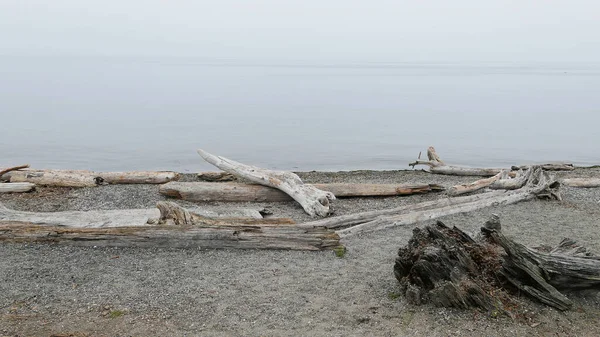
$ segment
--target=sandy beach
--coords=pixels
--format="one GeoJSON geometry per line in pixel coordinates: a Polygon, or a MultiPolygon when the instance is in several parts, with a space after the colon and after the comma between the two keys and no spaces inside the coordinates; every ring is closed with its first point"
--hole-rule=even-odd
{"type": "MultiPolygon", "coordinates": [[[[333,251],[313,252],[287,251],[113,248],[76,247],[42,244],[0,244],[0,336],[355,336],[600,336],[600,293],[568,294],[576,303],[572,311],[561,312],[522,298],[524,314],[514,319],[475,310],[470,311],[409,305],[401,294],[399,285],[393,274],[393,265],[398,249],[409,241],[414,226],[389,229],[344,239],[347,252],[341,259],[333,251]]],[[[440,220],[474,234],[492,213],[500,215],[505,235],[527,245],[555,245],[564,237],[571,237],[595,252],[600,252],[600,189],[579,189],[562,187],[563,201],[531,201],[505,206],[492,207],[469,213],[447,216],[440,220]]],[[[92,188],[39,188],[33,193],[0,195],[0,202],[8,208],[30,211],[98,210],[154,207],[157,201],[168,200],[159,194],[157,185],[111,185],[92,188]]],[[[307,183],[351,182],[356,183],[436,183],[447,187],[476,180],[472,178],[436,175],[420,171],[355,171],[351,172],[304,172],[298,174],[307,183]]],[[[382,209],[441,198],[443,192],[401,197],[339,199],[334,202],[335,216],[369,210],[382,209]]],[[[290,217],[300,223],[310,219],[295,202],[261,203],[192,203],[176,200],[182,206],[198,206],[211,210],[233,207],[268,209],[277,217],[290,217]]],[[[600,168],[579,168],[573,171],[555,173],[559,177],[583,177],[600,175],[600,168]]],[[[195,175],[183,175],[183,180],[195,180],[195,175]]]]}

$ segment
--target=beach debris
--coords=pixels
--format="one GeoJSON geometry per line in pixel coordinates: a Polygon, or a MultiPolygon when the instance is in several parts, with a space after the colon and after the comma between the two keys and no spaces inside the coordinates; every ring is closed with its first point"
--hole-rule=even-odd
{"type": "Polygon", "coordinates": [[[212,182],[217,182],[234,181],[238,179],[233,175],[229,173],[225,172],[199,172],[197,175],[198,179],[203,181],[212,182]]]}
{"type": "Polygon", "coordinates": [[[557,247],[546,249],[528,248],[504,236],[501,231],[500,219],[494,214],[481,229],[481,234],[475,239],[456,227],[450,228],[440,221],[435,224],[413,229],[413,235],[406,247],[400,248],[394,267],[394,273],[402,288],[402,292],[412,304],[431,303],[438,306],[462,308],[480,308],[495,316],[503,314],[513,317],[521,301],[518,297],[523,293],[540,302],[560,310],[569,310],[573,304],[561,291],[592,289],[600,287],[600,258],[592,255],[588,250],[569,239],[563,239],[557,247]]]}
{"type": "MultiPolygon", "coordinates": [[[[96,210],[84,211],[40,212],[28,212],[9,209],[0,203],[0,221],[6,221],[53,225],[76,228],[98,228],[144,226],[154,223],[158,223],[158,219],[162,217],[159,208],[145,209],[96,210]]],[[[208,219],[214,219],[236,223],[294,223],[290,218],[264,218],[260,211],[255,209],[224,209],[215,211],[196,208],[188,208],[187,211],[200,217],[208,219]]]]}
{"type": "Polygon", "coordinates": [[[311,216],[327,216],[333,212],[330,206],[331,201],[335,199],[335,195],[330,192],[321,190],[311,185],[304,184],[297,174],[287,171],[275,171],[244,164],[222,157],[211,154],[199,148],[198,152],[206,161],[224,171],[239,177],[255,183],[279,189],[289,195],[301,205],[307,214],[311,216]]]}
{"type": "Polygon", "coordinates": [[[49,212],[44,219],[40,213],[11,211],[0,206],[0,242],[41,242],[82,246],[154,247],[219,249],[223,248],[242,249],[324,250],[338,251],[343,248],[339,241],[339,236],[333,231],[326,228],[299,228],[290,218],[209,218],[171,202],[157,202],[157,219],[153,221],[136,222],[130,224],[122,222],[122,226],[115,226],[116,223],[98,225],[103,221],[115,220],[119,210],[108,211],[72,212],[49,212]],[[76,218],[95,217],[102,213],[106,218],[95,218],[95,225],[83,226],[76,218]],[[147,222],[155,223],[150,226],[147,222]]]}
{"type": "Polygon", "coordinates": [[[28,169],[24,170],[6,172],[2,177],[12,182],[28,182],[43,186],[70,187],[93,187],[106,184],[160,184],[179,179],[179,173],[167,171],[140,171],[118,172],[97,172],[85,170],[49,170],[28,169]]]}
{"type": "MultiPolygon", "coordinates": [[[[270,187],[254,184],[232,183],[194,182],[170,182],[160,186],[159,192],[164,195],[190,201],[211,201],[242,202],[246,201],[263,202],[269,202],[288,201],[293,200],[292,197],[280,190],[270,187]]],[[[359,197],[382,196],[392,196],[418,194],[440,191],[444,188],[435,184],[408,185],[396,184],[363,184],[335,183],[333,184],[309,184],[319,189],[331,192],[337,197],[359,197]]]]}
{"type": "Polygon", "coordinates": [[[9,172],[18,170],[25,169],[30,167],[29,164],[24,164],[26,165],[22,165],[1,169],[0,167],[0,180],[1,180],[3,175],[9,172]]]}
{"type": "Polygon", "coordinates": [[[565,186],[583,188],[595,188],[600,187],[600,178],[568,178],[560,180],[562,181],[560,182],[565,185],[565,186]]]}
{"type": "Polygon", "coordinates": [[[29,192],[35,189],[35,184],[31,183],[23,182],[25,183],[0,183],[0,193],[18,193],[29,192]]]}
{"type": "Polygon", "coordinates": [[[441,160],[434,147],[430,146],[427,151],[428,161],[420,161],[420,155],[416,161],[409,164],[413,168],[418,165],[424,165],[429,166],[429,172],[438,174],[464,176],[494,176],[500,173],[503,170],[499,168],[476,168],[456,166],[448,165],[441,160]]]}
{"type": "Polygon", "coordinates": [[[298,226],[311,227],[324,226],[330,228],[338,228],[336,232],[342,238],[353,235],[381,230],[398,226],[411,225],[433,220],[448,215],[469,212],[490,206],[511,204],[536,198],[562,200],[559,191],[560,184],[541,169],[536,169],[531,175],[525,186],[519,189],[511,191],[493,191],[470,196],[456,197],[380,211],[370,211],[305,223],[298,226]]]}

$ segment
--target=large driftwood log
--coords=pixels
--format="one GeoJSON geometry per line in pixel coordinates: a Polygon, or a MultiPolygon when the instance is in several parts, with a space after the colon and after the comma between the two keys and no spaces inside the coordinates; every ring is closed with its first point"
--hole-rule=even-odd
{"type": "Polygon", "coordinates": [[[127,172],[98,172],[83,170],[38,170],[26,169],[28,170],[13,171],[5,173],[2,177],[12,182],[29,182],[44,186],[69,187],[94,187],[101,184],[160,184],[179,179],[179,174],[174,172],[135,171],[127,172]]]}
{"type": "Polygon", "coordinates": [[[156,205],[160,212],[158,218],[150,222],[156,225],[105,227],[82,227],[76,222],[73,227],[64,225],[73,219],[63,218],[59,225],[55,224],[56,218],[49,217],[50,221],[42,220],[43,225],[26,221],[5,220],[0,217],[0,241],[11,242],[40,242],[86,246],[117,246],[186,248],[190,247],[207,248],[321,250],[344,249],[339,242],[339,237],[333,232],[324,228],[303,229],[285,219],[210,219],[185,209],[171,202],[160,202],[156,205]]]}
{"type": "Polygon", "coordinates": [[[567,178],[560,180],[562,181],[560,182],[566,186],[572,187],[587,188],[595,188],[600,187],[600,178],[567,178]]]}
{"type": "Polygon", "coordinates": [[[421,161],[420,158],[414,162],[409,164],[413,168],[418,165],[424,165],[429,166],[429,171],[432,173],[447,175],[468,176],[494,176],[500,173],[503,170],[499,168],[477,168],[454,166],[448,165],[441,160],[434,147],[430,146],[427,151],[428,161],[421,161]]]}
{"type": "MultiPolygon", "coordinates": [[[[171,182],[160,186],[159,191],[161,194],[189,201],[246,201],[267,202],[288,201],[293,200],[290,196],[280,190],[260,185],[236,183],[185,182],[171,182]]],[[[413,185],[375,184],[351,184],[312,184],[312,186],[324,191],[328,191],[339,197],[395,196],[425,193],[435,191],[439,191],[443,189],[441,186],[433,184],[413,185]]]]}
{"type": "Polygon", "coordinates": [[[0,183],[0,193],[19,193],[32,191],[35,187],[35,184],[29,183],[0,183]]]}
{"type": "Polygon", "coordinates": [[[574,290],[598,288],[600,284],[600,258],[582,255],[582,249],[571,240],[563,240],[560,245],[549,253],[526,248],[502,235],[498,217],[493,217],[481,228],[482,234],[477,241],[456,227],[450,228],[438,221],[436,225],[427,226],[423,229],[415,228],[407,246],[400,249],[394,268],[394,273],[410,302],[416,304],[428,302],[441,306],[464,308],[479,307],[493,314],[505,313],[509,315],[519,306],[518,293],[523,293],[541,302],[561,310],[568,310],[573,304],[560,290],[574,290]]]}
{"type": "Polygon", "coordinates": [[[226,158],[213,155],[199,148],[198,152],[206,161],[225,171],[255,183],[279,189],[289,195],[300,204],[309,215],[313,216],[317,215],[322,216],[328,216],[332,211],[330,207],[330,201],[336,199],[333,193],[320,190],[310,185],[304,184],[300,178],[292,172],[267,170],[253,166],[242,164],[226,158]]]}
{"type": "Polygon", "coordinates": [[[342,238],[351,235],[379,230],[404,225],[410,225],[425,221],[430,221],[448,215],[468,212],[483,208],[501,204],[511,204],[539,197],[562,200],[558,191],[559,184],[542,170],[537,170],[537,174],[533,174],[526,187],[518,190],[506,192],[498,196],[456,205],[401,214],[388,216],[382,216],[370,221],[361,223],[351,227],[336,231],[342,238]]]}
{"type": "Polygon", "coordinates": [[[29,223],[0,221],[0,242],[36,242],[83,246],[155,247],[221,249],[225,248],[238,249],[273,249],[296,250],[322,250],[343,249],[339,242],[339,237],[334,233],[325,229],[301,229],[293,225],[250,225],[204,226],[189,225],[177,226],[166,225],[101,228],[75,228],[62,226],[38,225],[29,223]]]}
{"type": "MultiPolygon", "coordinates": [[[[0,204],[0,221],[7,221],[51,225],[78,228],[96,228],[119,227],[146,226],[150,223],[156,223],[160,216],[160,212],[158,208],[150,209],[97,210],[87,211],[42,212],[28,212],[9,209],[0,204]]],[[[284,219],[276,218],[264,219],[258,210],[240,209],[213,211],[198,209],[190,209],[187,211],[202,217],[212,219],[218,219],[235,223],[293,223],[292,219],[282,218],[284,219]]]]}

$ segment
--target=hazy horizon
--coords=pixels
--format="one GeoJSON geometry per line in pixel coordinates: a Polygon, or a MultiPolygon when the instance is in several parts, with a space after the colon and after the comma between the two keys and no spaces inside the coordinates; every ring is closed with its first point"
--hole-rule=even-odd
{"type": "Polygon", "coordinates": [[[0,54],[17,55],[65,55],[149,57],[200,57],[204,58],[278,61],[399,62],[598,62],[600,58],[600,43],[596,33],[600,30],[600,3],[591,0],[561,1],[481,1],[469,0],[420,2],[396,0],[355,1],[345,0],[286,2],[274,0],[259,0],[243,2],[233,0],[164,2],[159,0],[137,1],[121,1],[109,0],[98,3],[70,0],[40,1],[4,0],[0,5],[0,54]]]}

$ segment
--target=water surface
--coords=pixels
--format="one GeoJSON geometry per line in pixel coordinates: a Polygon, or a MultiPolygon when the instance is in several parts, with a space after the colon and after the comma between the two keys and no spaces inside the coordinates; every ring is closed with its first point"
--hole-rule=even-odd
{"type": "Polygon", "coordinates": [[[199,148],[244,162],[270,168],[302,170],[401,169],[432,144],[447,162],[473,166],[505,166],[514,164],[565,160],[581,165],[600,164],[598,148],[600,141],[600,66],[593,64],[469,64],[371,63],[349,64],[288,62],[245,63],[240,61],[187,59],[56,57],[4,57],[0,58],[0,166],[28,163],[35,167],[110,170],[168,169],[186,172],[210,168],[195,152],[199,148]]]}

